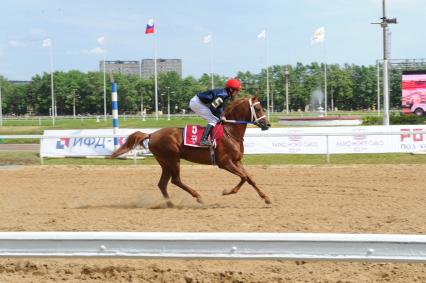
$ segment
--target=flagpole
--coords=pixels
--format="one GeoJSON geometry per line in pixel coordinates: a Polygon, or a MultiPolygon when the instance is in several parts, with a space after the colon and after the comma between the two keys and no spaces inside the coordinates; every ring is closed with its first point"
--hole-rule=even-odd
{"type": "Polygon", "coordinates": [[[326,52],[326,48],[325,41],[323,42],[324,48],[324,109],[324,115],[327,116],[328,103],[327,86],[327,67],[326,52]]]}
{"type": "Polygon", "coordinates": [[[211,40],[209,45],[210,57],[210,71],[211,79],[212,89],[214,89],[214,83],[213,66],[213,49],[212,44],[213,40],[211,40]]]}
{"type": "Polygon", "coordinates": [[[269,85],[269,70],[268,45],[268,35],[266,29],[265,30],[265,45],[266,69],[266,81],[267,103],[267,115],[268,121],[270,118],[270,104],[269,85]]]}
{"type": "Polygon", "coordinates": [[[55,121],[56,109],[55,104],[56,106],[54,95],[54,91],[53,72],[53,61],[52,48],[52,44],[50,44],[49,49],[50,67],[51,86],[51,94],[52,112],[51,110],[52,118],[52,125],[55,126],[55,121]]]}
{"type": "Polygon", "coordinates": [[[103,89],[104,109],[104,121],[108,120],[107,119],[106,99],[106,53],[104,49],[103,54],[104,52],[103,61],[103,89]]]}
{"type": "Polygon", "coordinates": [[[155,104],[156,120],[160,119],[159,118],[158,113],[158,90],[157,71],[157,51],[156,36],[154,32],[153,36],[154,42],[154,74],[155,92],[155,104]]]}

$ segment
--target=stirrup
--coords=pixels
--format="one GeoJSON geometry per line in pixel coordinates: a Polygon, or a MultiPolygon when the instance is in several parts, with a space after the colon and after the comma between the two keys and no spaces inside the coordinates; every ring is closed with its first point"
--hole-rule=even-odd
{"type": "Polygon", "coordinates": [[[208,139],[204,140],[201,140],[200,143],[201,146],[212,146],[213,144],[214,143],[210,140],[206,140],[208,139]]]}

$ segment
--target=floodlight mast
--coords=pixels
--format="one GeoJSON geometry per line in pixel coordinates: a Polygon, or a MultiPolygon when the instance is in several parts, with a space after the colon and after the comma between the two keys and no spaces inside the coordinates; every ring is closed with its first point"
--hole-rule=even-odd
{"type": "Polygon", "coordinates": [[[389,85],[388,62],[388,48],[387,44],[388,28],[388,24],[397,24],[397,18],[386,18],[386,0],[383,0],[383,17],[381,18],[382,22],[380,24],[383,30],[383,93],[384,97],[383,100],[384,106],[384,110],[383,125],[389,126],[390,122],[389,110],[390,106],[389,100],[389,85]]]}

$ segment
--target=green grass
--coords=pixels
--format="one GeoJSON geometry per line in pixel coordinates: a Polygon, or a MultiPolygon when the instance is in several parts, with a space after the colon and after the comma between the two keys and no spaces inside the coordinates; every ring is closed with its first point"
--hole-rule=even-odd
{"type": "MultiPolygon", "coordinates": [[[[358,164],[426,164],[426,155],[419,155],[399,153],[393,154],[347,154],[331,155],[331,164],[347,165],[358,164]]],[[[287,154],[268,155],[244,155],[243,163],[247,165],[320,165],[327,164],[325,155],[303,155],[287,154]]],[[[97,159],[75,158],[47,158],[43,161],[45,165],[134,165],[133,159],[97,159]]],[[[40,165],[40,160],[37,152],[0,152],[0,165],[9,165],[13,164],[20,165],[40,165]]],[[[156,160],[152,157],[148,157],[142,160],[136,160],[136,164],[141,165],[153,165],[157,164],[156,160]]],[[[195,164],[183,160],[182,165],[195,164]]]]}
{"type": "MultiPolygon", "coordinates": [[[[102,118],[98,123],[95,119],[58,119],[54,127],[51,124],[50,120],[42,122],[42,126],[38,126],[38,121],[24,120],[17,120],[7,121],[0,129],[0,135],[41,135],[46,130],[51,130],[55,129],[59,130],[72,129],[93,129],[112,128],[112,124],[111,120],[104,121],[102,118]]],[[[202,118],[188,117],[182,118],[174,118],[169,121],[165,118],[161,118],[158,120],[151,118],[144,121],[141,119],[123,119],[119,120],[120,128],[151,128],[174,127],[182,127],[188,124],[199,124],[201,125],[206,124],[202,118]]],[[[1,141],[5,143],[15,144],[20,143],[39,143],[39,139],[33,139],[9,140],[10,139],[1,141]]]]}
{"type": "Polygon", "coordinates": [[[0,152],[0,166],[5,165],[35,165],[40,164],[40,161],[38,153],[32,152],[0,152]]]}
{"type": "MultiPolygon", "coordinates": [[[[55,129],[89,129],[112,128],[112,122],[110,119],[105,121],[101,118],[98,123],[95,119],[57,119],[53,127],[50,120],[43,120],[42,125],[38,125],[38,121],[32,120],[10,120],[4,121],[3,125],[0,129],[0,134],[42,134],[44,130],[55,129]]],[[[139,118],[126,119],[120,118],[119,123],[120,127],[125,128],[142,128],[179,127],[189,123],[196,123],[205,124],[203,118],[187,117],[182,118],[174,118],[169,121],[165,118],[161,118],[157,120],[154,118],[150,118],[145,121],[139,118]]]]}

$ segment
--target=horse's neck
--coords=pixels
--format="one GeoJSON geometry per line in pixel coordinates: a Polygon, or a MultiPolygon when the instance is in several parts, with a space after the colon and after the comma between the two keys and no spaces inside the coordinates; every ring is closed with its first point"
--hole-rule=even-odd
{"type": "Polygon", "coordinates": [[[247,126],[246,124],[225,124],[226,130],[233,138],[239,140],[237,141],[242,141],[245,134],[245,133],[247,126]]]}

